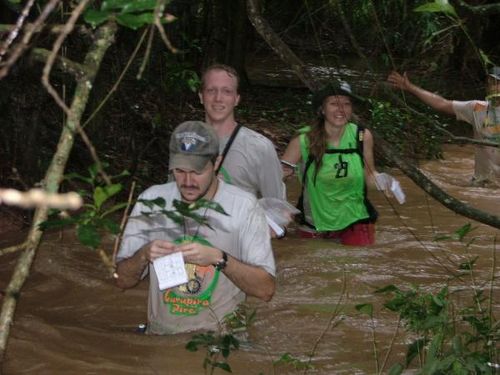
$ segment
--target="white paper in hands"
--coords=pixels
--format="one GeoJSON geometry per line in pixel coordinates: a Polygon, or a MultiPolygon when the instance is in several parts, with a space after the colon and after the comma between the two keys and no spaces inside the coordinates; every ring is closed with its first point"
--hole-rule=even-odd
{"type": "Polygon", "coordinates": [[[184,265],[184,261],[182,252],[177,252],[158,258],[153,261],[153,265],[156,273],[160,290],[164,290],[188,282],[187,274],[184,265]]]}
{"type": "Polygon", "coordinates": [[[389,175],[385,173],[379,173],[375,175],[375,181],[377,190],[382,191],[391,191],[397,201],[401,204],[405,203],[405,195],[399,183],[396,179],[389,175]]]}
{"type": "Polygon", "coordinates": [[[285,232],[284,228],[293,220],[293,216],[301,212],[295,207],[286,201],[278,198],[267,197],[259,199],[259,203],[265,212],[266,218],[268,224],[278,237],[282,236],[285,232]]]}

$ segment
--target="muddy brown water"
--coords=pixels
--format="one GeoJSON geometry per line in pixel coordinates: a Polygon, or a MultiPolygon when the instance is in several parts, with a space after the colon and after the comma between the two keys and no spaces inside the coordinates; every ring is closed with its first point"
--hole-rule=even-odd
{"type": "MultiPolygon", "coordinates": [[[[391,174],[398,178],[407,196],[407,203],[400,205],[394,200],[387,200],[378,191],[370,191],[371,199],[379,211],[380,217],[377,227],[377,244],[369,248],[345,247],[326,240],[301,240],[292,234],[273,243],[278,266],[277,291],[270,304],[249,298],[250,307],[257,309],[256,319],[249,331],[249,343],[229,356],[229,362],[235,374],[283,374],[304,373],[290,365],[272,365],[274,361],[286,352],[305,361],[313,351],[311,374],[375,374],[372,331],[374,327],[380,365],[384,361],[390,342],[395,340],[385,368],[397,361],[403,361],[408,338],[400,328],[396,336],[397,316],[381,308],[385,298],[372,292],[375,288],[393,284],[404,288],[414,283],[430,291],[442,288],[453,266],[465,258],[465,248],[456,243],[432,241],[436,234],[448,234],[470,221],[453,213],[428,197],[407,178],[394,169],[391,174]],[[373,302],[375,309],[373,322],[356,310],[354,305],[373,302]]],[[[191,334],[159,337],[142,335],[133,330],[146,319],[147,281],[133,289],[124,291],[115,287],[95,255],[79,245],[70,233],[48,235],[43,242],[30,276],[22,291],[15,317],[2,370],[5,375],[24,374],[203,374],[203,352],[187,352],[184,345],[190,340],[191,334]]],[[[423,163],[422,169],[452,195],[480,209],[500,215],[499,189],[475,188],[466,186],[473,169],[472,147],[448,146],[443,160],[423,163]]],[[[499,230],[474,222],[476,240],[468,250],[471,256],[478,255],[477,280],[487,280],[491,272],[493,238],[499,234],[499,230]]],[[[15,263],[15,256],[9,255],[0,259],[0,284],[4,286],[15,263]]],[[[288,183],[290,195],[295,199],[298,187],[294,180],[288,183]]],[[[498,316],[500,299],[495,298],[494,306],[498,316]]],[[[2,238],[2,242],[13,241],[12,237],[2,238]]]]}

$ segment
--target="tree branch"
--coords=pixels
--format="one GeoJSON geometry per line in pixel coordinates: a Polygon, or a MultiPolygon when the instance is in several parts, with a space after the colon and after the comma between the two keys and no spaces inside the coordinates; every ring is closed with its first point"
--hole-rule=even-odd
{"type": "Polygon", "coordinates": [[[0,79],[4,78],[8,73],[12,65],[19,59],[22,54],[27,48],[33,34],[34,34],[34,30],[41,29],[45,21],[52,12],[55,7],[60,0],[50,0],[45,6],[40,15],[33,24],[33,29],[27,29],[21,41],[17,45],[14,49],[9,58],[5,63],[0,72],[0,79]]]}
{"type": "Polygon", "coordinates": [[[292,69],[306,86],[312,91],[317,91],[321,84],[315,80],[307,67],[282,40],[275,32],[269,24],[261,15],[259,9],[258,0],[247,0],[247,10],[250,21],[261,36],[278,55],[282,60],[290,65],[292,69]]]}
{"type": "MultiPolygon", "coordinates": [[[[85,109],[95,77],[105,54],[107,50],[113,42],[116,31],[116,26],[113,22],[100,27],[97,31],[95,41],[86,56],[84,63],[89,69],[89,74],[76,85],[74,96],[66,122],[62,129],[58,145],[45,175],[43,183],[45,191],[49,193],[56,193],[59,188],[70,153],[73,147],[75,136],[78,130],[81,117],[85,109]]],[[[18,297],[22,287],[27,278],[42,236],[39,225],[48,218],[48,207],[41,207],[36,209],[27,240],[26,249],[20,256],[15,267],[12,277],[6,289],[0,316],[0,364],[3,359],[18,297]]]]}
{"type": "MultiPolygon", "coordinates": [[[[87,68],[83,65],[72,60],[61,56],[57,56],[56,62],[56,67],[65,72],[72,74],[76,80],[79,80],[88,74],[87,68]]],[[[47,60],[51,52],[45,49],[41,48],[34,48],[32,51],[32,57],[37,61],[45,63],[47,60]]]]}
{"type": "Polygon", "coordinates": [[[461,215],[493,227],[500,229],[500,217],[496,216],[474,208],[464,203],[449,195],[430,180],[414,166],[402,158],[394,151],[390,145],[379,136],[371,129],[373,135],[376,143],[378,145],[377,150],[379,150],[383,157],[392,162],[407,176],[431,196],[443,205],[453,211],[461,215]]]}

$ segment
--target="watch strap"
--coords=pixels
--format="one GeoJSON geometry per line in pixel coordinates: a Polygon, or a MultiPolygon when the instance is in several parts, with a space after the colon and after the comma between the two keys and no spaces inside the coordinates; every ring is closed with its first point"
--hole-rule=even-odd
{"type": "Polygon", "coordinates": [[[217,262],[214,266],[217,270],[221,271],[222,270],[226,267],[228,261],[228,257],[227,253],[222,250],[221,249],[222,255],[222,259],[217,262]]]}

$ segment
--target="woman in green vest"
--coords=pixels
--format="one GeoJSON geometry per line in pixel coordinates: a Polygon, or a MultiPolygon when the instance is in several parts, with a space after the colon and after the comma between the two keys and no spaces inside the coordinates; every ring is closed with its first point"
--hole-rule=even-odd
{"type": "Polygon", "coordinates": [[[353,112],[353,101],[362,100],[353,94],[349,85],[344,82],[337,84],[329,84],[314,95],[313,103],[318,119],[315,125],[301,129],[298,136],[291,140],[282,158],[284,176],[290,176],[294,171],[293,165],[299,165],[298,174],[302,184],[302,193],[298,207],[303,213],[299,229],[300,236],[306,238],[322,237],[336,239],[346,245],[369,245],[374,243],[375,237],[374,223],[377,215],[375,210],[366,197],[366,181],[372,182],[376,173],[373,152],[373,138],[370,131],[350,122],[353,112]]]}

